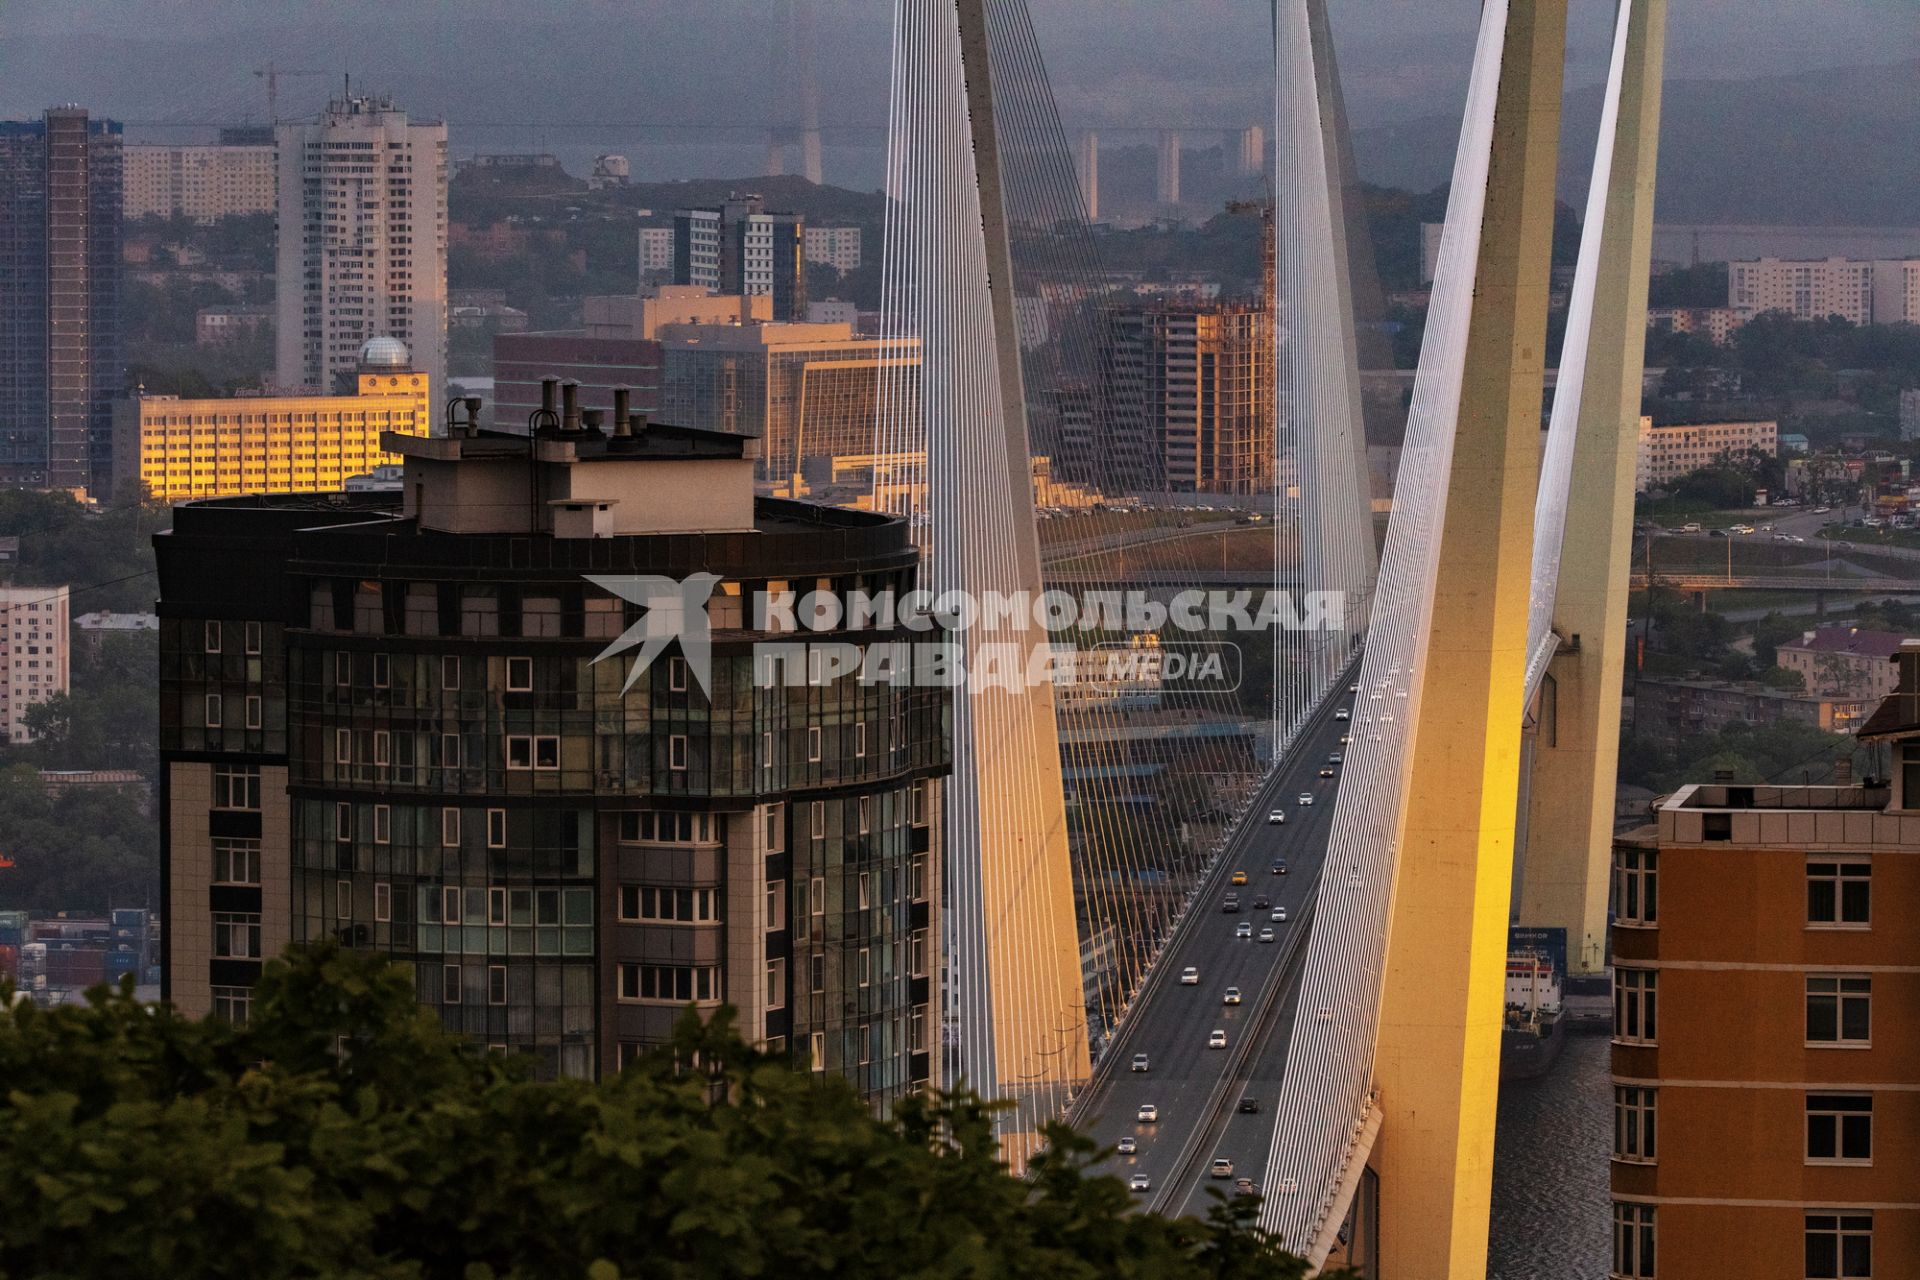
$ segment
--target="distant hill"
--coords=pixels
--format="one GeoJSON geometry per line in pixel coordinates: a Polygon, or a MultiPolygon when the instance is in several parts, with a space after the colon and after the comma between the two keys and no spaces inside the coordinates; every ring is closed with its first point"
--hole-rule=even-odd
{"type": "MultiPolygon", "coordinates": [[[[1665,88],[1657,213],[1662,222],[1856,226],[1920,226],[1920,60],[1901,63],[1734,81],[1669,79],[1665,88]]],[[[1458,117],[1429,117],[1359,132],[1354,139],[1358,168],[1368,182],[1424,191],[1448,180],[1459,126],[1458,117]]],[[[1560,193],[1580,199],[1588,179],[1602,90],[1594,85],[1568,94],[1560,193]]]]}

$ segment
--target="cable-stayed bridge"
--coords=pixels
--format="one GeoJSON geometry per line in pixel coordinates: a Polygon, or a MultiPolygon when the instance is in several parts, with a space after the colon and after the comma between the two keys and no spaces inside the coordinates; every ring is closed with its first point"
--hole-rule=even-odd
{"type": "MultiPolygon", "coordinates": [[[[1619,0],[1605,106],[1547,445],[1538,445],[1566,0],[1489,0],[1483,8],[1439,264],[1385,546],[1376,559],[1358,389],[1350,162],[1322,0],[1276,0],[1271,435],[1275,588],[1339,596],[1342,625],[1244,637],[1261,664],[1259,688],[1182,689],[1149,714],[1118,699],[1058,699],[1052,685],[989,684],[957,691],[947,813],[949,985],[945,1075],[1015,1101],[1002,1140],[1016,1167],[1034,1153],[1040,1123],[1063,1114],[1139,1146],[1119,1170],[1147,1174],[1155,1207],[1186,1209],[1216,1155],[1262,1186],[1262,1223],[1319,1263],[1336,1256],[1391,1277],[1483,1275],[1507,927],[1514,904],[1515,831],[1525,831],[1520,918],[1566,928],[1578,965],[1597,965],[1604,914],[1638,400],[1665,0],[1619,0]],[[1236,872],[1241,911],[1219,909],[1236,872]]],[[[896,0],[885,281],[888,332],[922,343],[919,383],[882,396],[875,450],[923,460],[917,481],[874,496],[916,519],[934,591],[1039,595],[1051,586],[1127,582],[1125,538],[1044,564],[1036,534],[1028,458],[1047,453],[1059,475],[1110,485],[1138,470],[1138,426],[1112,411],[1098,271],[1073,169],[1023,0],[896,0]],[[1050,337],[1022,346],[1019,315],[1043,304],[1050,337]]],[[[1004,614],[956,637],[972,668],[994,645],[1036,642],[1004,614]]],[[[1083,626],[1070,645],[1143,641],[1083,626]]]]}

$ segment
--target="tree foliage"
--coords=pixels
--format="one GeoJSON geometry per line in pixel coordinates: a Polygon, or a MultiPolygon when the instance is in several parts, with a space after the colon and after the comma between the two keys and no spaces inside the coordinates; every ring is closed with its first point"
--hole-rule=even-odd
{"type": "Polygon", "coordinates": [[[1221,1201],[1206,1221],[1136,1214],[1119,1180],[1090,1175],[1091,1140],[1058,1128],[1028,1182],[1007,1177],[992,1134],[992,1106],[961,1090],[907,1100],[881,1120],[841,1080],[804,1077],[744,1046],[724,1013],[707,1026],[689,1014],[672,1046],[604,1082],[532,1082],[515,1060],[476,1052],[415,1003],[409,979],[372,957],[323,946],[268,964],[247,1026],[195,1021],[98,990],[87,1007],[42,1011],[23,1003],[0,1021],[0,1064],[11,1089],[0,1117],[1,1273],[76,1280],[151,1275],[258,1280],[297,1276],[470,1280],[492,1277],[701,1280],[729,1277],[1141,1277],[1303,1277],[1305,1267],[1252,1225],[1253,1199],[1221,1201]]]}

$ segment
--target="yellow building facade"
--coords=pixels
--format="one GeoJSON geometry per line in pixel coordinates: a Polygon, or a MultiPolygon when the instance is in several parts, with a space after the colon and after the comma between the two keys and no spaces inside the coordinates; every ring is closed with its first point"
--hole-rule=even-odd
{"type": "Polygon", "coordinates": [[[170,396],[141,396],[118,405],[115,428],[116,492],[128,492],[136,484],[149,496],[169,502],[250,494],[286,494],[339,491],[348,478],[400,460],[379,447],[381,431],[420,436],[429,434],[433,410],[427,374],[408,370],[361,371],[355,396],[250,397],[188,400],[170,396]]]}

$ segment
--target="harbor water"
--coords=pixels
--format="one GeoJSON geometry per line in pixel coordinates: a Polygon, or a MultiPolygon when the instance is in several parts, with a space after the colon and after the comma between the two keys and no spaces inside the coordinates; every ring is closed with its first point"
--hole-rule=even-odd
{"type": "Polygon", "coordinates": [[[1536,1079],[1503,1081],[1499,1104],[1490,1235],[1489,1280],[1606,1280],[1610,1262],[1609,1153],[1611,1138],[1610,1040],[1605,1035],[1571,1035],[1551,1071],[1536,1079]]]}

